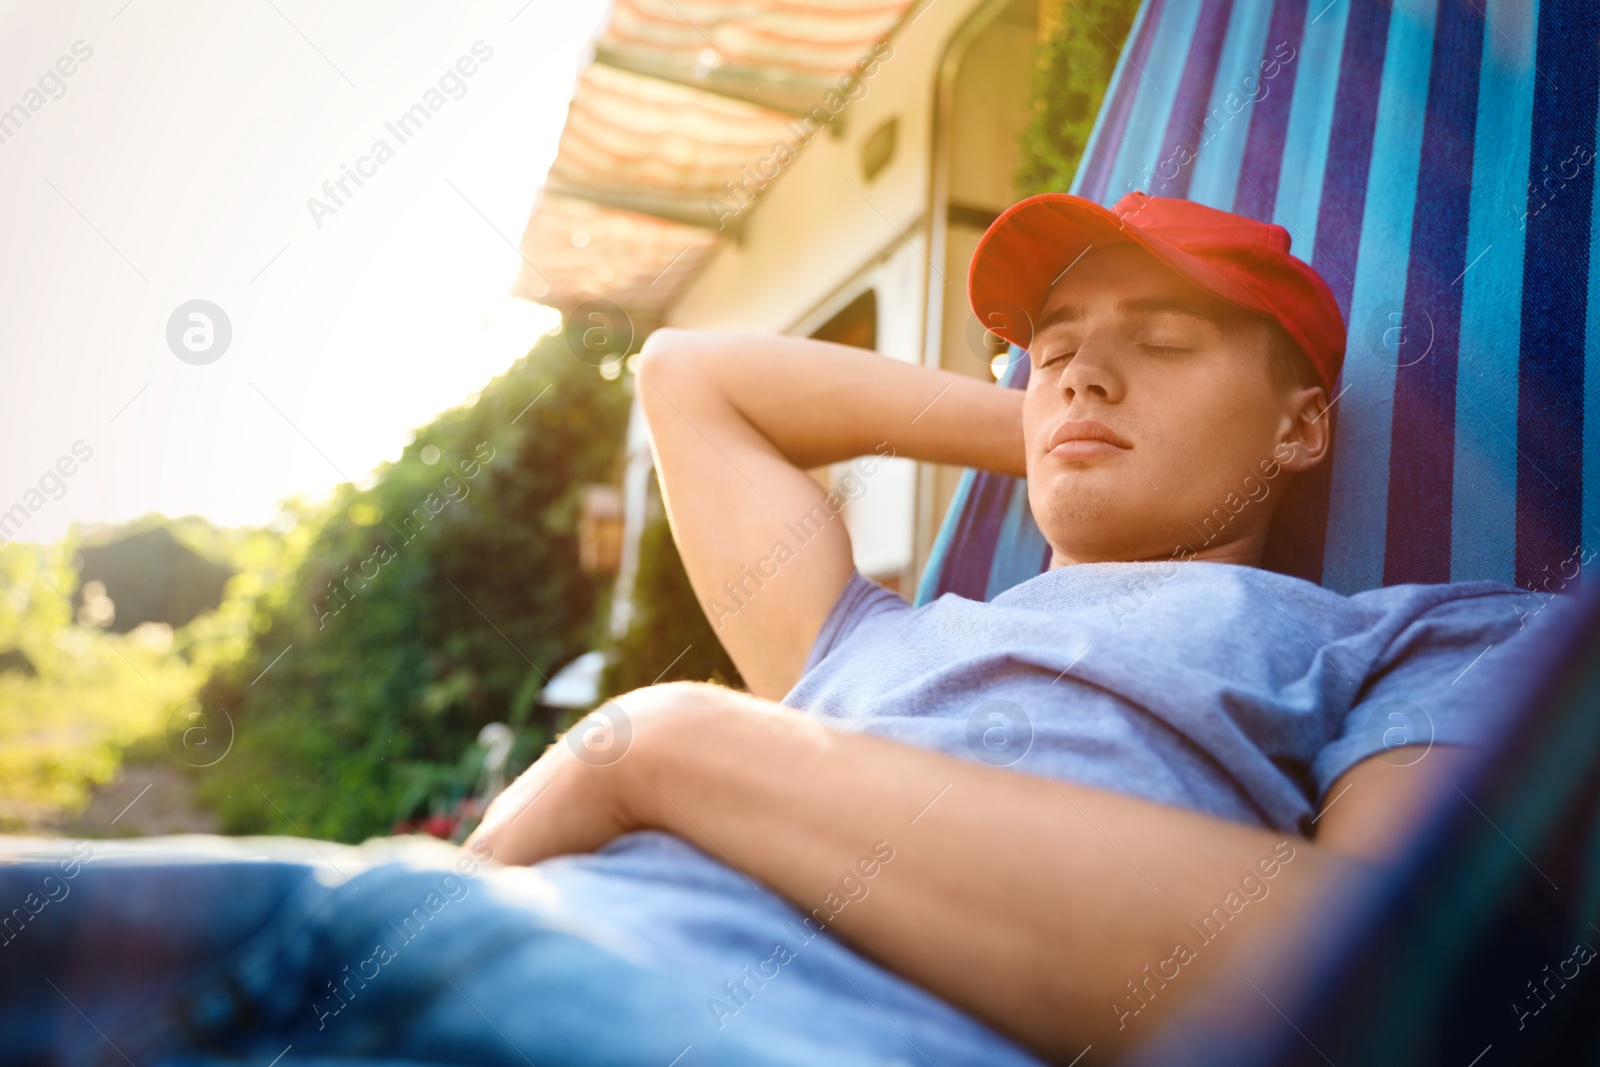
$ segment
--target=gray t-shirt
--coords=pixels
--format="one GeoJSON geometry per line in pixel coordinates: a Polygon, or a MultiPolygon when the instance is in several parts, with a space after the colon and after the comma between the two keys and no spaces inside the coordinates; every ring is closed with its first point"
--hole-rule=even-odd
{"type": "Polygon", "coordinates": [[[1168,562],[1076,564],[1042,573],[982,603],[951,594],[917,608],[853,571],[816,638],[801,679],[783,702],[835,725],[1023,771],[1130,794],[1249,824],[1306,833],[1322,799],[1339,776],[1370,755],[1403,765],[1422,757],[1426,743],[1480,745],[1493,735],[1502,713],[1526,692],[1531,647],[1576,606],[1571,597],[1545,598],[1496,582],[1393,586],[1345,596],[1289,576],[1230,563],[1168,562]]]}
{"type": "MultiPolygon", "coordinates": [[[[1078,565],[1041,574],[984,604],[949,595],[919,609],[852,573],[814,643],[804,674],[785,702],[829,723],[1033,773],[1055,776],[1283,831],[1306,830],[1321,795],[1341,773],[1371,753],[1407,763],[1420,751],[1405,742],[1473,744],[1492,737],[1545,658],[1535,653],[1575,603],[1492,583],[1394,587],[1346,597],[1295,579],[1239,565],[1170,562],[1078,565]]],[[[874,909],[873,881],[842,871],[837,891],[796,905],[672,834],[642,831],[621,836],[594,854],[563,856],[537,864],[554,908],[705,1003],[696,1049],[710,1048],[730,1029],[763,1048],[784,1049],[803,1063],[1038,1067],[1040,1062],[1010,1040],[850,948],[827,929],[839,909],[874,909]]],[[[861,846],[892,870],[897,836],[861,846]]]]}

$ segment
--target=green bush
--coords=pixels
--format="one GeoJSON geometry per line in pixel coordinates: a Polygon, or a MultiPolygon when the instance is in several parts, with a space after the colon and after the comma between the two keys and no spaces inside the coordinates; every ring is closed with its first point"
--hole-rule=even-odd
{"type": "Polygon", "coordinates": [[[93,788],[117,776],[123,747],[161,734],[169,712],[192,692],[199,680],[194,665],[172,652],[173,632],[155,624],[124,634],[99,632],[76,621],[70,598],[78,585],[71,561],[77,544],[76,533],[49,547],[19,541],[0,545],[0,653],[5,653],[5,668],[0,670],[0,830],[28,830],[54,817],[83,809],[93,788]]]}
{"type": "Polygon", "coordinates": [[[303,517],[320,525],[292,579],[264,592],[256,602],[252,644],[239,659],[213,674],[201,696],[233,717],[236,737],[229,756],[205,772],[203,790],[219,810],[225,832],[295,833],[343,841],[359,841],[470,791],[476,780],[474,741],[482,725],[500,719],[522,728],[513,762],[526,762],[549,741],[528,714],[547,676],[599,640],[597,621],[609,586],[578,568],[577,515],[582,486],[612,479],[626,421],[627,386],[602,380],[594,367],[573,357],[561,336],[548,336],[473,403],[448,412],[419,432],[398,461],[381,469],[369,490],[342,485],[324,514],[303,517]]]}
{"type": "Polygon", "coordinates": [[[1030,123],[1021,134],[1021,161],[1014,181],[1018,194],[1025,197],[1045,192],[1067,192],[1090,136],[1106,89],[1139,7],[1137,0],[1072,0],[1064,4],[1057,0],[1059,16],[1039,41],[1031,79],[1034,108],[1030,123]]]}

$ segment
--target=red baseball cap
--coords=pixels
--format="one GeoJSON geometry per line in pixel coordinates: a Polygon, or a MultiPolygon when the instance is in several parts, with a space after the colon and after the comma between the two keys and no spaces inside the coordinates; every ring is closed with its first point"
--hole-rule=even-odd
{"type": "Polygon", "coordinates": [[[1127,242],[1138,245],[1197,286],[1225,302],[1277,322],[1302,349],[1331,398],[1343,358],[1347,332],[1331,289],[1313,268],[1290,254],[1290,236],[1284,228],[1184,200],[1149,196],[1137,191],[1128,193],[1110,210],[1082,197],[1057,193],[1040,194],[1023,200],[1004,211],[985,231],[971,260],[968,279],[969,301],[980,322],[998,336],[1025,349],[1031,345],[1033,328],[1057,280],[1079,257],[1094,249],[1127,242]]]}

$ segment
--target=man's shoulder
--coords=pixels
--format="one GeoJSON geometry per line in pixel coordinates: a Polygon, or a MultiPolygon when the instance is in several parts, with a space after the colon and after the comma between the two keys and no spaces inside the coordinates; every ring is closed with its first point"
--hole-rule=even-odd
{"type": "Polygon", "coordinates": [[[1492,629],[1523,629],[1531,621],[1547,614],[1563,618],[1578,608],[1579,600],[1571,591],[1541,592],[1494,580],[1473,580],[1460,582],[1397,584],[1364,591],[1352,595],[1350,600],[1379,607],[1389,613],[1409,615],[1420,622],[1473,621],[1492,629]]]}

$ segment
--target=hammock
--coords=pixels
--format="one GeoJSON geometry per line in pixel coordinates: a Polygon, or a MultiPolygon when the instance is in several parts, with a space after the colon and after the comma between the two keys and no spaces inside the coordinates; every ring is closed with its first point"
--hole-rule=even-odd
{"type": "MultiPolygon", "coordinates": [[[[1145,0],[1122,55],[1071,191],[1108,206],[1131,189],[1190,199],[1282,225],[1334,290],[1350,334],[1336,399],[1333,461],[1299,486],[1272,530],[1265,566],[1347,593],[1397,583],[1500,580],[1545,594],[1574,593],[1600,562],[1600,271],[1594,158],[1600,81],[1600,4],[1577,0],[1145,0]]],[[[1508,695],[1507,733],[1470,778],[1459,778],[1385,884],[1317,922],[1285,973],[1287,982],[1203,1005],[1138,1062],[1204,1064],[1490,1064],[1600,1060],[1600,960],[1578,967],[1578,942],[1600,946],[1600,598],[1594,598],[1565,648],[1549,648],[1541,691],[1508,695]]],[[[918,586],[917,604],[950,593],[984,601],[1046,569],[1050,552],[1032,519],[1022,479],[966,471],[918,586]]],[[[1029,362],[1015,345],[1002,385],[1025,387],[1029,362]]]]}

